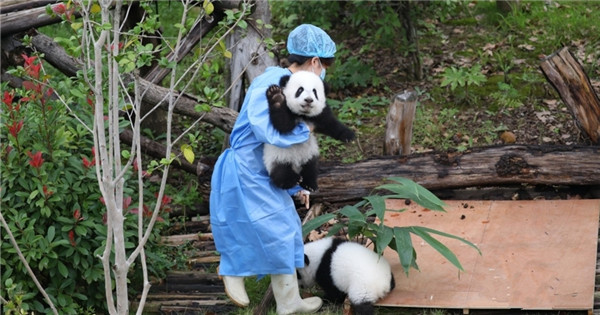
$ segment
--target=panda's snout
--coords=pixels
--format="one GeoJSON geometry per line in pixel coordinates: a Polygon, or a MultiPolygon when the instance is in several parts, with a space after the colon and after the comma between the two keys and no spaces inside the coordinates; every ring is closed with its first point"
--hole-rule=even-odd
{"type": "Polygon", "coordinates": [[[301,105],[303,109],[308,109],[312,108],[313,98],[312,98],[309,97],[304,99],[304,103],[301,105]]]}

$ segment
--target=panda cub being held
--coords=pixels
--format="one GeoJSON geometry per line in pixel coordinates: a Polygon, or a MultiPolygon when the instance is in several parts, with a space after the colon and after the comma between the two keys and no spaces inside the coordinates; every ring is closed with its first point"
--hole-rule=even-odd
{"type": "MultiPolygon", "coordinates": [[[[290,75],[283,76],[280,80],[279,85],[272,85],[267,89],[266,94],[269,107],[269,114],[270,120],[275,129],[283,134],[290,133],[301,121],[313,126],[313,131],[324,134],[340,141],[349,142],[355,138],[354,132],[339,121],[334,115],[331,109],[326,103],[326,95],[325,84],[318,75],[308,71],[298,71],[290,75]]],[[[284,189],[289,189],[299,184],[303,188],[310,191],[315,191],[319,188],[317,184],[319,151],[317,139],[311,131],[309,139],[305,143],[296,144],[286,148],[279,147],[269,144],[264,145],[263,160],[272,182],[277,186],[284,189]]]]}
{"type": "Polygon", "coordinates": [[[351,303],[355,315],[370,315],[374,313],[374,303],[388,294],[395,286],[395,281],[388,261],[382,256],[358,243],[332,237],[328,237],[305,244],[305,267],[297,270],[298,281],[300,286],[306,288],[312,287],[316,283],[323,289],[325,299],[335,303],[343,303],[347,295],[351,303]]]}

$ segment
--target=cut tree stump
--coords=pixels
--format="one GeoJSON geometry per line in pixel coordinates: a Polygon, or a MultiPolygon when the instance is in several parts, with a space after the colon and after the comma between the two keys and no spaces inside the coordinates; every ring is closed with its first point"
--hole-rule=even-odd
{"type": "Polygon", "coordinates": [[[412,129],[417,101],[417,94],[413,91],[405,91],[404,93],[396,95],[393,101],[390,105],[386,120],[386,130],[384,148],[384,155],[409,155],[411,152],[412,129]]]}
{"type": "Polygon", "coordinates": [[[541,68],[548,80],[558,92],[563,102],[567,105],[574,117],[578,126],[590,139],[593,143],[597,144],[600,139],[600,101],[593,88],[588,77],[580,64],[573,56],[566,47],[546,58],[541,64],[541,68]]]}

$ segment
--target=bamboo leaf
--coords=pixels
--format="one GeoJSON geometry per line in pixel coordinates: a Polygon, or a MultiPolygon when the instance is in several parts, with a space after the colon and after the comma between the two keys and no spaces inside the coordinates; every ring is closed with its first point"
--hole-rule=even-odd
{"type": "Polygon", "coordinates": [[[365,198],[371,205],[375,214],[380,221],[383,222],[384,217],[386,209],[385,198],[381,196],[375,195],[366,197],[365,198]]]}
{"type": "Polygon", "coordinates": [[[329,213],[319,216],[314,218],[303,225],[302,228],[303,237],[306,237],[310,232],[311,231],[319,227],[330,220],[335,217],[335,214],[329,213]]]}
{"type": "Polygon", "coordinates": [[[394,231],[391,227],[386,226],[382,223],[377,233],[377,236],[375,244],[376,250],[379,255],[383,254],[383,252],[388,246],[390,244],[394,237],[394,231]]]}
{"type": "Polygon", "coordinates": [[[416,266],[416,257],[410,234],[408,228],[404,227],[394,227],[393,231],[395,239],[395,246],[403,269],[407,277],[411,266],[416,266]]]}
{"type": "Polygon", "coordinates": [[[476,245],[469,241],[463,238],[437,230],[425,227],[418,227],[421,229],[429,233],[435,234],[446,237],[458,240],[468,245],[476,250],[477,250],[480,255],[482,254],[480,250],[476,245]]]}
{"type": "Polygon", "coordinates": [[[387,198],[404,198],[409,199],[428,209],[438,211],[445,211],[443,207],[446,204],[428,190],[422,186],[409,179],[398,177],[387,178],[402,185],[392,184],[385,184],[377,187],[376,189],[385,189],[395,193],[397,195],[384,196],[387,198]]]}
{"type": "Polygon", "coordinates": [[[431,246],[461,271],[464,270],[458,259],[454,253],[447,247],[442,243],[436,239],[431,236],[424,228],[416,226],[409,227],[411,232],[420,237],[431,246]]]}

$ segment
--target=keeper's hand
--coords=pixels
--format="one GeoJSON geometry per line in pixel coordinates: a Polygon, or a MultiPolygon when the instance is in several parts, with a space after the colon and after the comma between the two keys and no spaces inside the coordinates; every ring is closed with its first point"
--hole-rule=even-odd
{"type": "Polygon", "coordinates": [[[306,209],[309,209],[310,207],[310,191],[302,189],[296,193],[296,196],[299,200],[301,204],[305,205],[306,209]]]}

